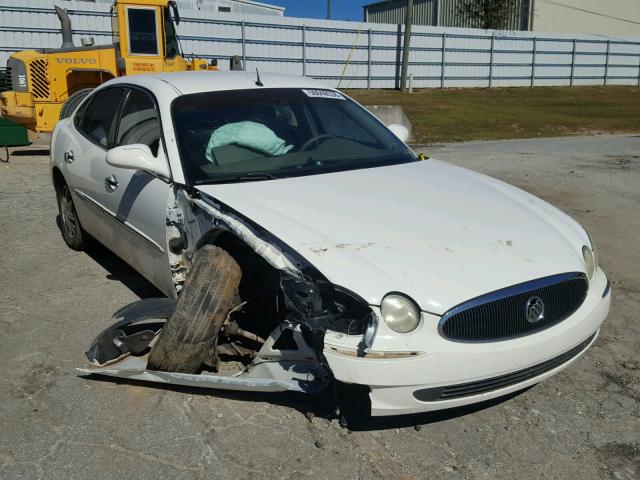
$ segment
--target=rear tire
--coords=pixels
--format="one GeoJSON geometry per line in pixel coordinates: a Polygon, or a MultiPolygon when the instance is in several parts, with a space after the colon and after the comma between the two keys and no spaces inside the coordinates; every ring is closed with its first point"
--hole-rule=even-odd
{"type": "Polygon", "coordinates": [[[95,89],[93,88],[86,88],[77,91],[68,97],[61,110],[59,119],[61,120],[70,116],[84,99],[95,89]]]}
{"type": "Polygon", "coordinates": [[[211,245],[205,245],[197,252],[191,269],[178,300],[175,311],[165,324],[155,345],[149,355],[148,364],[149,369],[171,372],[194,373],[198,371],[203,363],[208,362],[219,332],[233,304],[241,278],[241,270],[238,264],[224,249],[211,245]]]}
{"type": "Polygon", "coordinates": [[[87,244],[86,239],[86,235],[80,223],[69,188],[66,183],[62,182],[56,189],[56,193],[59,212],[60,225],[59,225],[63,239],[70,248],[77,251],[81,251],[85,250],[87,244]]]}

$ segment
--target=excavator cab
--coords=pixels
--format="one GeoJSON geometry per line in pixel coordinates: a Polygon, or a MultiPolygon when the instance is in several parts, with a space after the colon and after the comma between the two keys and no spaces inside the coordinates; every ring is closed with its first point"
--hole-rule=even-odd
{"type": "Polygon", "coordinates": [[[117,0],[112,9],[114,38],[119,51],[119,68],[129,74],[133,74],[166,71],[205,70],[211,68],[205,60],[186,61],[181,50],[175,27],[179,24],[180,18],[176,3],[172,1],[168,2],[164,0],[147,0],[123,1],[117,0]]]}
{"type": "Polygon", "coordinates": [[[94,45],[91,38],[83,39],[82,46],[74,46],[72,37],[71,22],[65,10],[56,6],[56,12],[60,20],[63,39],[61,47],[41,50],[25,50],[12,55],[7,62],[7,69],[11,82],[11,89],[0,94],[0,111],[2,115],[38,132],[51,132],[58,120],[71,114],[75,108],[92,89],[112,78],[119,76],[161,72],[200,70],[218,70],[215,61],[208,62],[204,59],[185,59],[175,30],[180,18],[176,2],[166,0],[116,0],[111,9],[113,40],[111,45],[94,45]]]}

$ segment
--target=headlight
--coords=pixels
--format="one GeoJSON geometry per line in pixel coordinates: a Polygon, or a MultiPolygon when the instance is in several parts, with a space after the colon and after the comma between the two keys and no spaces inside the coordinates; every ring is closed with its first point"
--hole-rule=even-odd
{"type": "Polygon", "coordinates": [[[582,246],[582,253],[584,258],[586,270],[587,275],[590,280],[592,279],[594,274],[597,267],[597,260],[595,254],[593,250],[587,246],[582,246]]]}
{"type": "Polygon", "coordinates": [[[420,312],[417,306],[409,299],[401,295],[395,294],[389,294],[382,300],[381,307],[381,314],[383,319],[390,328],[395,331],[401,333],[407,333],[416,329],[420,320],[420,312]]]}

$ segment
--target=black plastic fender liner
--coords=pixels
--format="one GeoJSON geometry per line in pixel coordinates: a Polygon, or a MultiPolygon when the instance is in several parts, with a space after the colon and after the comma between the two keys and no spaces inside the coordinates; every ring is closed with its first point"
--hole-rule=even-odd
{"type": "Polygon", "coordinates": [[[154,334],[148,339],[149,343],[162,328],[166,319],[171,316],[175,308],[176,300],[167,298],[150,298],[137,301],[127,305],[115,312],[112,318],[116,321],[97,336],[93,341],[85,354],[91,363],[101,365],[116,359],[127,353],[131,349],[126,344],[126,337],[132,337],[136,342],[136,349],[142,348],[140,336],[134,337],[141,332],[150,332],[154,334]]]}

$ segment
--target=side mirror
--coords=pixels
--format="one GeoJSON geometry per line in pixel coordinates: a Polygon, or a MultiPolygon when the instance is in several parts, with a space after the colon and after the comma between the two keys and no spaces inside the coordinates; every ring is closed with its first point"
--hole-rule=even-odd
{"type": "Polygon", "coordinates": [[[149,147],[143,144],[132,144],[113,148],[107,151],[106,158],[106,162],[110,165],[121,168],[146,171],[165,178],[170,178],[170,174],[168,166],[164,160],[154,157],[149,147]]]}
{"type": "Polygon", "coordinates": [[[400,124],[391,124],[386,127],[393,133],[393,134],[403,142],[405,142],[409,137],[409,130],[404,126],[400,124]]]}

